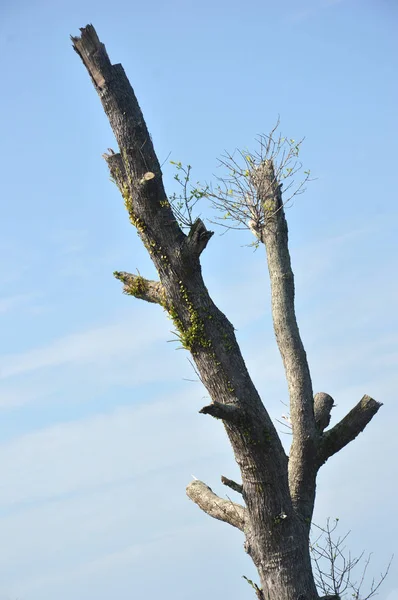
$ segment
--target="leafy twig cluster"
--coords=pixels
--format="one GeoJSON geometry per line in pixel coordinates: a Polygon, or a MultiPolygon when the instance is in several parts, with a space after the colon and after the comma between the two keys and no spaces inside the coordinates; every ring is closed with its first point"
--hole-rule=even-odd
{"type": "Polygon", "coordinates": [[[227,152],[219,160],[219,165],[228,171],[227,177],[216,177],[218,184],[214,187],[209,188],[207,195],[211,200],[213,206],[220,215],[216,218],[218,222],[229,229],[255,229],[260,230],[266,223],[268,216],[266,203],[267,191],[263,189],[265,182],[269,189],[278,186],[283,196],[283,206],[295,196],[304,192],[306,183],[310,180],[310,170],[304,171],[304,178],[297,182],[295,177],[302,167],[299,157],[301,146],[304,140],[296,141],[277,134],[279,119],[270,134],[257,136],[258,150],[253,153],[246,150],[235,150],[232,154],[227,152]],[[265,181],[264,171],[272,172],[271,180],[265,181]],[[260,186],[259,178],[263,179],[260,186]],[[264,192],[259,194],[260,188],[264,192]]]}
{"type": "Polygon", "coordinates": [[[181,194],[174,193],[169,199],[175,215],[182,228],[190,228],[194,221],[193,212],[197,202],[203,198],[208,198],[218,214],[212,222],[217,223],[228,229],[248,229],[258,233],[266,224],[268,218],[296,196],[304,192],[306,184],[310,179],[310,170],[304,171],[304,177],[297,182],[296,176],[303,166],[299,158],[301,146],[304,140],[297,141],[277,134],[279,121],[268,135],[262,134],[257,137],[258,149],[255,153],[237,149],[232,153],[226,152],[219,160],[219,166],[227,170],[227,176],[215,176],[216,184],[202,186],[198,181],[195,186],[190,183],[192,165],[184,166],[181,162],[169,161],[178,171],[173,177],[181,187],[181,194]],[[272,190],[275,186],[279,188],[283,202],[276,210],[273,202],[267,207],[268,190],[272,190]]]}
{"type": "Polygon", "coordinates": [[[175,216],[179,224],[182,229],[190,229],[195,221],[193,214],[194,209],[199,200],[207,196],[208,189],[206,185],[204,188],[197,182],[196,186],[191,184],[191,165],[184,166],[181,162],[170,161],[170,164],[174,165],[177,171],[174,178],[181,187],[180,195],[175,192],[168,198],[175,216]]]}

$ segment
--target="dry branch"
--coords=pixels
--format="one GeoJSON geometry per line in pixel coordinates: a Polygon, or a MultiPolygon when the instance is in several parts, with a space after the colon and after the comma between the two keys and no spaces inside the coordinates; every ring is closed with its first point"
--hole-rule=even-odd
{"type": "Polygon", "coordinates": [[[233,480],[230,479],[224,476],[221,476],[221,481],[222,483],[238,493],[242,494],[243,492],[243,488],[242,484],[239,484],[233,480]]]}
{"type": "Polygon", "coordinates": [[[324,464],[331,456],[339,451],[345,446],[356,438],[364,429],[378,411],[382,405],[368,395],[364,395],[360,402],[337,424],[331,429],[324,433],[322,437],[319,452],[319,461],[320,465],[324,464]]]}
{"type": "Polygon", "coordinates": [[[187,486],[186,491],[189,498],[194,502],[205,512],[213,518],[226,522],[244,532],[247,518],[247,512],[246,508],[229,500],[222,499],[213,492],[209,486],[199,480],[195,480],[187,486]]]}
{"type": "Polygon", "coordinates": [[[140,275],[137,275],[125,272],[114,272],[114,277],[124,284],[123,289],[124,293],[146,301],[151,303],[155,303],[165,307],[167,303],[166,299],[165,290],[161,282],[146,279],[140,275]]]}

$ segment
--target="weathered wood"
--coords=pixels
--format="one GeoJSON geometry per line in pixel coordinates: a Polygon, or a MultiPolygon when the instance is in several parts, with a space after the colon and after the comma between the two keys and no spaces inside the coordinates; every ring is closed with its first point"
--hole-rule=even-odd
{"type": "Polygon", "coordinates": [[[221,482],[225,485],[229,487],[238,493],[242,494],[243,492],[243,486],[232,480],[224,476],[221,476],[221,482]]]}
{"type": "Polygon", "coordinates": [[[195,220],[187,236],[178,225],[164,189],[161,170],[143,115],[133,90],[121,65],[112,64],[92,25],[87,25],[72,41],[90,76],[113,130],[119,149],[104,155],[112,178],[122,194],[127,211],[159,274],[159,281],[153,281],[126,272],[115,272],[115,277],[123,283],[125,293],[162,306],[172,318],[182,346],[191,352],[201,380],[213,401],[199,412],[221,418],[241,473],[242,485],[223,478],[223,483],[242,493],[246,507],[219,498],[203,483],[196,480],[187,487],[187,494],[207,514],[241,529],[245,535],[245,549],[258,569],[261,585],[255,592],[268,600],[318,600],[310,563],[309,544],[309,526],[314,506],[316,474],[321,464],[355,437],[376,413],[380,405],[367,396],[334,428],[322,434],[329,421],[332,404],[326,394],[314,402],[310,373],[294,310],[294,282],[288,246],[288,232],[281,196],[281,184],[275,179],[273,163],[268,161],[251,174],[264,208],[264,225],[255,233],[266,245],[272,293],[272,309],[275,333],[284,364],[289,389],[293,439],[289,460],[270,417],[249,375],[236,339],[233,326],[211,299],[202,277],[200,257],[213,235],[200,219],[195,220]]]}
{"type": "Polygon", "coordinates": [[[216,519],[226,522],[242,531],[244,531],[248,523],[246,508],[229,500],[222,499],[213,492],[209,486],[198,480],[194,480],[187,486],[186,491],[188,497],[200,507],[206,513],[216,519]]]}
{"type": "Polygon", "coordinates": [[[331,429],[325,432],[322,437],[319,449],[318,459],[320,465],[324,464],[331,456],[339,451],[345,446],[356,438],[364,429],[381,407],[382,404],[365,394],[358,404],[337,424],[331,429]]]}

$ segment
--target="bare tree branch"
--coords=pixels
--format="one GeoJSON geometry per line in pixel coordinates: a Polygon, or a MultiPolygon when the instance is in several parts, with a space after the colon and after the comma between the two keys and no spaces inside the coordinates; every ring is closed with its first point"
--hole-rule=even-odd
{"type": "Polygon", "coordinates": [[[213,518],[226,522],[244,532],[247,518],[247,512],[246,508],[229,500],[222,499],[218,496],[204,483],[198,480],[195,480],[187,486],[186,491],[189,498],[194,502],[205,512],[213,518]]]}
{"type": "Polygon", "coordinates": [[[167,302],[164,288],[160,281],[154,281],[146,279],[140,275],[136,275],[125,272],[114,272],[114,277],[124,284],[123,291],[126,295],[131,295],[137,298],[145,300],[151,303],[156,303],[166,308],[167,302]]]}
{"type": "Polygon", "coordinates": [[[238,493],[242,494],[243,492],[243,488],[242,484],[238,484],[238,483],[224,476],[221,476],[221,481],[222,483],[238,493]]]}
{"type": "Polygon", "coordinates": [[[319,464],[322,465],[334,454],[341,450],[345,446],[356,438],[364,429],[378,411],[382,405],[368,395],[364,395],[360,402],[337,424],[331,429],[324,433],[321,439],[319,451],[319,464]]]}

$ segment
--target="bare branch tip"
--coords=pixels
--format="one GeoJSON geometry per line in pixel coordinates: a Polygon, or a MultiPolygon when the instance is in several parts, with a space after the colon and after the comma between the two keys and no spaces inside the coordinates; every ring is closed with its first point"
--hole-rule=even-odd
{"type": "Polygon", "coordinates": [[[238,493],[242,494],[243,492],[243,488],[242,484],[239,484],[233,480],[230,479],[224,476],[221,476],[221,482],[225,485],[238,493]]]}

